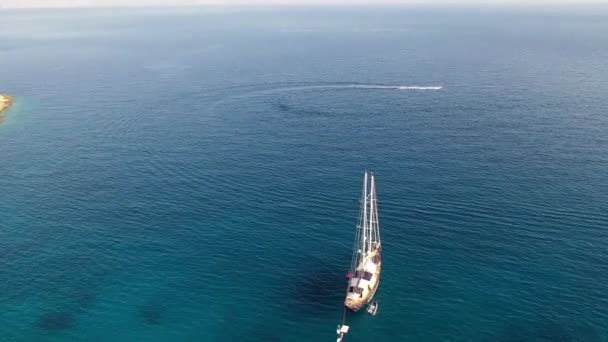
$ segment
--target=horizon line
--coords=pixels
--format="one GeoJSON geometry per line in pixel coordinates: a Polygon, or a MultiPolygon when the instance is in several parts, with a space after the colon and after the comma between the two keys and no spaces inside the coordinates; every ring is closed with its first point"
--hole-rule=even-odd
{"type": "Polygon", "coordinates": [[[42,3],[25,4],[21,1],[14,3],[0,4],[0,10],[39,9],[82,9],[105,8],[123,8],[127,9],[146,8],[251,8],[299,8],[339,7],[347,9],[361,7],[408,7],[449,8],[526,8],[542,7],[546,10],[563,8],[595,6],[604,6],[608,7],[608,3],[604,1],[594,1],[590,0],[581,2],[574,0],[569,0],[556,4],[548,0],[543,0],[530,2],[526,1],[500,1],[493,3],[481,0],[472,0],[462,3],[452,0],[434,3],[422,0],[413,0],[406,3],[387,0],[374,2],[359,2],[347,4],[341,1],[314,1],[310,3],[277,1],[242,2],[210,1],[183,2],[166,3],[152,0],[146,3],[126,3],[122,2],[112,3],[97,3],[88,1],[67,3],[61,2],[53,4],[46,1],[42,3]],[[551,4],[550,9],[545,6],[551,4]]]}

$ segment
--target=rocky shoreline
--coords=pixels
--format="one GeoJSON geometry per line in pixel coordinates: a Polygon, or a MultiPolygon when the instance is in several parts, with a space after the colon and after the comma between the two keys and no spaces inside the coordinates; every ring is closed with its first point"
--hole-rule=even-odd
{"type": "Polygon", "coordinates": [[[0,94],[0,124],[2,121],[2,119],[5,112],[11,107],[13,102],[13,98],[11,96],[7,95],[0,94]]]}

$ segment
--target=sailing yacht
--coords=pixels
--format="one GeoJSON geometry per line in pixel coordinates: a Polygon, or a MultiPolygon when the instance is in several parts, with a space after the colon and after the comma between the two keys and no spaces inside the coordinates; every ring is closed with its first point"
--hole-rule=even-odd
{"type": "Polygon", "coordinates": [[[381,268],[381,244],[378,219],[375,180],[373,173],[368,174],[366,170],[364,178],[359,222],[357,226],[351,266],[350,270],[346,277],[349,278],[346,297],[344,303],[347,308],[353,311],[357,311],[367,303],[371,301],[379,285],[381,268]]]}

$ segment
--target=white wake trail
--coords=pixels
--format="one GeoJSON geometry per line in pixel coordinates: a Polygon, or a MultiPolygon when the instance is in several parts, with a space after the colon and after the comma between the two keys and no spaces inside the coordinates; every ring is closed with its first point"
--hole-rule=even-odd
{"type": "Polygon", "coordinates": [[[384,89],[405,90],[439,90],[443,89],[443,86],[414,86],[392,85],[387,85],[365,84],[351,84],[347,85],[331,86],[337,88],[344,88],[367,89],[384,89]]]}
{"type": "Polygon", "coordinates": [[[440,90],[444,88],[441,86],[399,86],[398,89],[403,90],[440,90]]]}
{"type": "Polygon", "coordinates": [[[255,90],[241,94],[230,95],[218,101],[211,106],[214,107],[223,102],[230,101],[234,99],[252,97],[284,92],[331,89],[341,89],[345,90],[349,89],[386,90],[412,90],[435,91],[442,90],[444,86],[428,86],[406,85],[394,85],[372,84],[361,84],[355,83],[351,84],[345,83],[340,84],[322,84],[300,85],[287,86],[274,88],[255,90]]]}

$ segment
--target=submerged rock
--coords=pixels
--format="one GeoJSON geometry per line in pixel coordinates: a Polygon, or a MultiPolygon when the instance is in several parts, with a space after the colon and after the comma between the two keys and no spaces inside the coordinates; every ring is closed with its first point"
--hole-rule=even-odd
{"type": "Polygon", "coordinates": [[[44,330],[55,331],[65,330],[71,326],[73,318],[71,314],[66,312],[50,312],[41,316],[38,321],[38,326],[44,330]]]}
{"type": "Polygon", "coordinates": [[[151,304],[140,306],[139,311],[140,316],[145,324],[150,325],[160,325],[162,321],[164,309],[162,306],[155,305],[151,304]]]}

